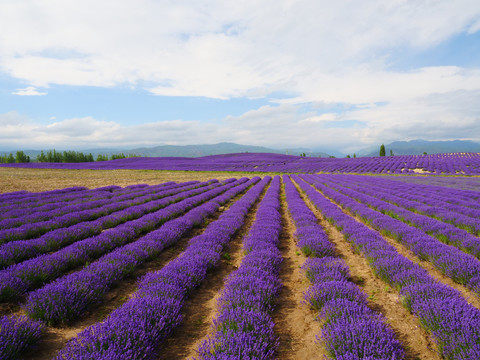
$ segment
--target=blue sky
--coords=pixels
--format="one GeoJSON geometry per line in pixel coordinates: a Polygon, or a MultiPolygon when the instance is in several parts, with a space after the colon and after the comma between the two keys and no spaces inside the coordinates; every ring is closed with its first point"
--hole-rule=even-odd
{"type": "Polygon", "coordinates": [[[480,2],[471,0],[443,1],[336,1],[246,0],[241,2],[225,1],[112,1],[9,0],[0,2],[0,149],[48,149],[151,146],[162,144],[195,144],[227,141],[280,148],[305,147],[351,152],[380,143],[420,138],[434,140],[466,139],[480,142],[480,2]]]}

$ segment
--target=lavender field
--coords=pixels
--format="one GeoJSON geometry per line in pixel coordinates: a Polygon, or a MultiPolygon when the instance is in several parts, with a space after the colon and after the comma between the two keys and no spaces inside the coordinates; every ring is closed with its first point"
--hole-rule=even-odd
{"type": "MultiPolygon", "coordinates": [[[[436,177],[428,184],[396,177],[331,174],[294,174],[222,180],[167,182],[156,185],[108,186],[92,189],[77,187],[36,193],[24,191],[0,194],[0,359],[393,359],[480,359],[480,181],[476,178],[436,177]]],[[[445,154],[409,164],[436,173],[475,173],[480,168],[479,155],[466,155],[450,162],[445,154]]],[[[335,159],[337,172],[348,171],[340,166],[340,160],[358,161],[368,172],[385,173],[383,165],[367,168],[368,159],[335,159]]],[[[327,160],[303,158],[284,166],[305,166],[301,171],[313,171],[314,161],[327,160]]],[[[260,165],[256,169],[280,171],[277,155],[260,165]]],[[[135,159],[139,165],[155,160],[135,159]]],[[[387,169],[403,169],[400,163],[387,169]]],[[[403,161],[400,156],[388,161],[403,161]]]]}
{"type": "Polygon", "coordinates": [[[242,153],[236,154],[217,155],[195,158],[166,157],[158,158],[131,158],[115,160],[80,163],[34,163],[0,164],[0,166],[59,169],[85,169],[102,170],[121,169],[166,170],[210,171],[270,172],[295,173],[316,173],[320,172],[335,173],[403,174],[468,175],[480,175],[480,153],[463,153],[374,157],[344,158],[317,158],[265,153],[242,153]]]}

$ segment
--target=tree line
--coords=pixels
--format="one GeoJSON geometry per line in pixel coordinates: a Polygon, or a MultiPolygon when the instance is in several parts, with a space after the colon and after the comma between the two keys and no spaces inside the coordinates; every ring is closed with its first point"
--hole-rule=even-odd
{"type": "Polygon", "coordinates": [[[126,155],[122,153],[109,155],[105,154],[99,154],[96,158],[90,153],[86,154],[78,151],[64,151],[62,152],[54,150],[45,151],[41,151],[39,155],[33,160],[22,151],[18,151],[14,154],[12,153],[0,155],[0,163],[27,163],[35,161],[36,162],[63,163],[74,163],[85,162],[104,161],[128,158],[133,157],[137,157],[137,155],[128,154],[126,155]]]}
{"type": "Polygon", "coordinates": [[[12,153],[0,155],[0,163],[26,163],[30,162],[30,157],[26,155],[23,151],[17,151],[15,155],[15,157],[12,153]]]}

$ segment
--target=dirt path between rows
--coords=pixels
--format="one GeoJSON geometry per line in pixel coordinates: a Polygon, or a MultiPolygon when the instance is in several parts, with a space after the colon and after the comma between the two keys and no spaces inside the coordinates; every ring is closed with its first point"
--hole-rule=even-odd
{"type": "Polygon", "coordinates": [[[368,301],[371,308],[383,314],[387,321],[394,331],[397,337],[403,343],[406,354],[406,360],[413,360],[418,359],[427,360],[440,360],[441,358],[436,351],[436,347],[429,335],[422,327],[419,320],[402,306],[400,300],[398,291],[389,287],[385,282],[375,276],[371,268],[364,257],[360,254],[355,253],[351,248],[348,242],[344,239],[343,234],[327,221],[302,191],[301,196],[320,221],[320,223],[326,231],[330,241],[335,244],[336,251],[339,257],[343,259],[349,267],[352,279],[365,293],[369,295],[368,301]]]}
{"type": "Polygon", "coordinates": [[[282,221],[283,229],[280,240],[280,249],[283,256],[283,261],[280,276],[283,286],[276,302],[277,306],[272,316],[275,324],[275,330],[280,338],[280,345],[278,349],[278,358],[288,360],[319,359],[323,358],[326,353],[322,346],[315,341],[316,337],[320,332],[320,325],[315,319],[317,314],[304,303],[304,291],[309,287],[310,283],[299,267],[305,262],[306,258],[297,246],[294,236],[295,226],[289,214],[284,196],[285,192],[282,186],[282,221]]]}
{"type": "Polygon", "coordinates": [[[254,222],[257,210],[261,200],[264,196],[269,186],[267,186],[262,193],[257,201],[248,213],[244,224],[231,240],[227,249],[223,252],[221,261],[212,271],[197,289],[195,289],[185,303],[182,312],[184,319],[182,324],[176,328],[171,336],[162,344],[158,353],[157,360],[166,360],[187,359],[197,356],[197,348],[206,337],[211,333],[212,327],[212,322],[217,313],[217,301],[223,290],[226,277],[240,265],[243,255],[242,240],[254,222]]]}

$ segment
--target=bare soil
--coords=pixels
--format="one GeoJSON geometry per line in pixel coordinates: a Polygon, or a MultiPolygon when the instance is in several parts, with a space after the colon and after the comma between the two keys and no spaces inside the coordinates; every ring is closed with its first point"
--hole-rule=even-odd
{"type": "Polygon", "coordinates": [[[110,185],[125,186],[142,183],[152,185],[158,184],[169,181],[181,182],[197,180],[198,181],[205,181],[213,179],[222,180],[235,177],[236,178],[247,177],[251,178],[255,176],[264,177],[268,173],[219,172],[177,171],[141,170],[82,170],[18,168],[0,167],[0,193],[10,192],[24,190],[32,192],[46,191],[71,187],[76,186],[84,186],[88,188],[95,188],[110,185]]]}
{"type": "Polygon", "coordinates": [[[24,359],[46,360],[53,358],[57,352],[63,348],[68,340],[76,336],[87,327],[102,321],[114,310],[120,306],[130,298],[137,289],[137,280],[147,273],[156,271],[164,267],[167,263],[176,258],[184,251],[190,239],[204,232],[208,224],[218,219],[222,212],[229,208],[235,201],[241,197],[242,193],[223,206],[214,214],[200,227],[194,228],[185,234],[177,243],[170,247],[165,249],[158,257],[139,266],[130,276],[124,279],[107,293],[100,303],[90,307],[83,315],[81,319],[57,328],[48,327],[39,345],[35,350],[25,354],[24,359]]]}
{"type": "Polygon", "coordinates": [[[364,257],[360,254],[354,252],[351,248],[348,242],[344,239],[343,234],[327,221],[308,199],[303,193],[302,196],[304,200],[320,221],[320,223],[327,233],[330,241],[335,244],[337,255],[344,260],[349,267],[352,279],[368,296],[369,306],[374,310],[380,312],[386,319],[387,323],[391,326],[397,337],[402,343],[406,352],[406,359],[414,360],[419,359],[426,360],[441,359],[437,352],[435,344],[421,325],[419,320],[402,306],[398,291],[389,287],[389,286],[375,275],[364,257]]]}
{"type": "Polygon", "coordinates": [[[212,322],[217,313],[217,302],[222,293],[225,284],[225,280],[231,272],[237,269],[243,256],[242,240],[254,222],[258,206],[266,191],[265,189],[254,206],[250,210],[243,225],[231,240],[227,249],[223,252],[221,262],[209,273],[207,277],[198,288],[194,290],[185,303],[182,311],[183,319],[183,323],[175,329],[173,333],[159,348],[157,360],[171,360],[191,358],[197,356],[197,351],[198,347],[207,336],[212,333],[212,322]]]}
{"type": "MultiPolygon", "coordinates": [[[[430,275],[437,280],[455,289],[460,292],[462,296],[466,299],[468,303],[479,309],[480,309],[480,300],[479,296],[464,286],[455,282],[449,277],[440,272],[431,262],[424,260],[419,259],[415,254],[404,245],[396,241],[393,237],[381,236],[391,245],[395,247],[398,253],[407,258],[421,267],[427,270],[430,275]]],[[[358,221],[361,222],[361,219],[348,212],[347,213],[358,221]]],[[[376,230],[370,227],[369,228],[376,231],[376,230]]]]}
{"type": "Polygon", "coordinates": [[[300,268],[306,259],[302,252],[298,249],[294,235],[295,226],[288,212],[286,201],[282,198],[282,213],[283,229],[280,240],[280,247],[283,257],[283,262],[280,275],[283,285],[277,301],[277,307],[273,314],[273,320],[275,324],[275,330],[280,339],[280,345],[278,349],[278,358],[291,360],[296,359],[322,359],[326,353],[324,349],[316,340],[316,336],[320,334],[320,325],[315,319],[317,315],[304,301],[303,295],[310,283],[300,268]]]}
{"type": "MultiPolygon", "coordinates": [[[[404,245],[398,242],[395,238],[386,236],[380,234],[383,238],[386,241],[396,249],[398,253],[415,263],[421,267],[427,270],[430,275],[437,280],[455,289],[460,292],[462,296],[466,299],[468,303],[477,308],[480,309],[480,297],[476,294],[464,286],[453,281],[453,280],[442,273],[429,261],[419,259],[415,254],[404,245]]],[[[361,218],[347,210],[342,208],[344,212],[372,230],[377,231],[377,230],[364,223],[361,218]]],[[[330,199],[329,200],[338,205],[334,200],[330,199]]]]}
{"type": "Polygon", "coordinates": [[[34,351],[25,355],[25,359],[45,360],[53,358],[57,352],[63,348],[68,340],[76,336],[87,327],[102,321],[114,310],[120,306],[130,298],[137,291],[137,280],[147,273],[159,270],[164,267],[167,263],[180,255],[184,250],[191,238],[203,232],[206,226],[193,229],[185,235],[174,245],[166,249],[156,258],[139,266],[130,276],[124,279],[107,293],[100,303],[90,307],[78,320],[56,328],[48,327],[46,334],[42,339],[39,347],[34,351]]]}

